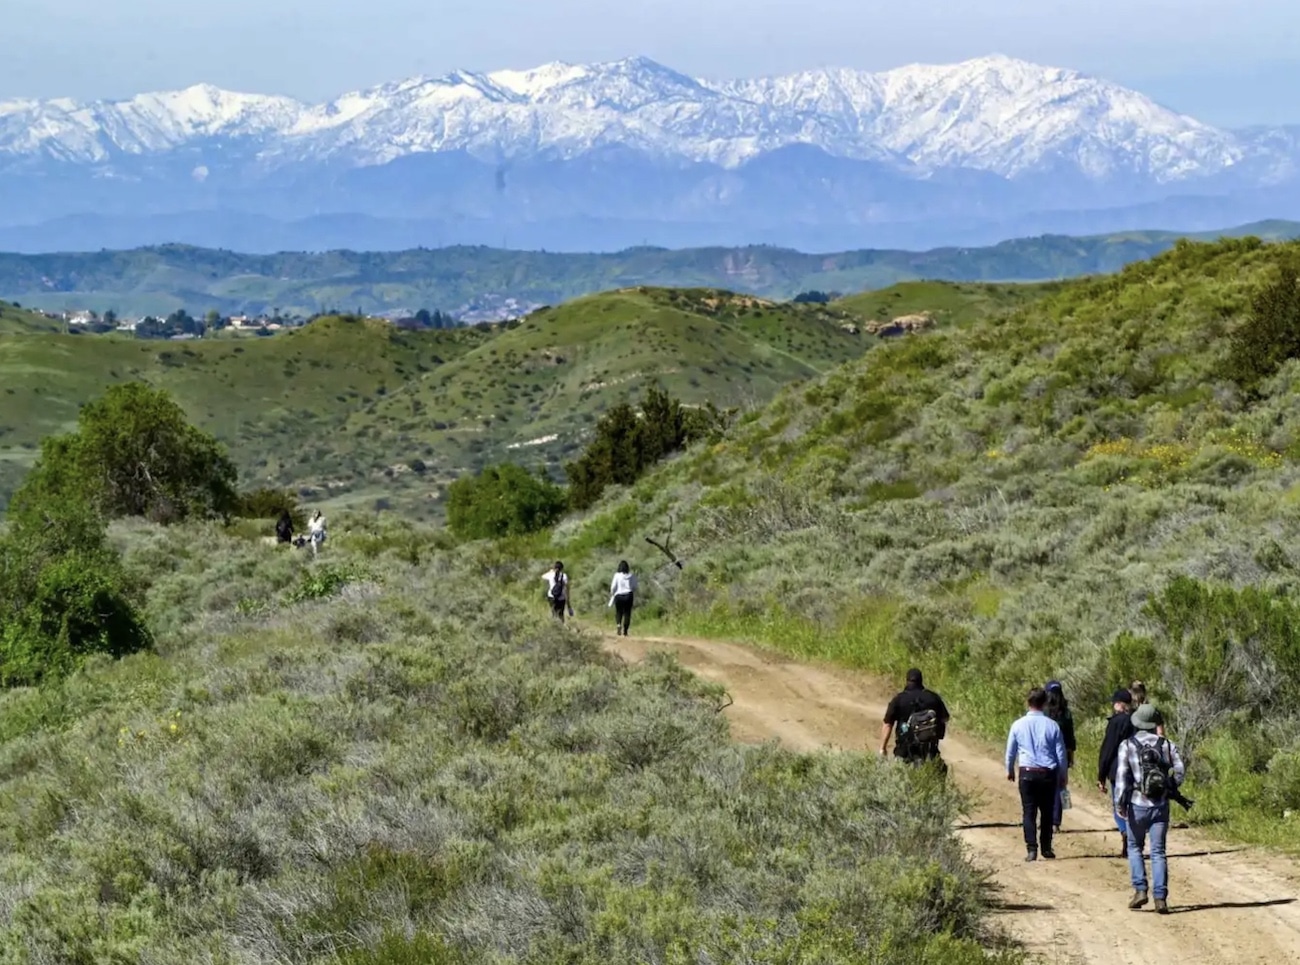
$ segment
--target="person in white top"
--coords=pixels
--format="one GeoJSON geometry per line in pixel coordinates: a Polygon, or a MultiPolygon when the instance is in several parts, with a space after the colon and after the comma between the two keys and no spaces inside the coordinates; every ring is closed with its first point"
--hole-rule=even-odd
{"type": "Polygon", "coordinates": [[[569,577],[564,571],[563,562],[556,561],[553,567],[542,575],[541,579],[547,582],[547,599],[551,603],[552,613],[560,622],[564,621],[566,606],[570,616],[574,615],[569,599],[569,577]]]}
{"type": "Polygon", "coordinates": [[[610,590],[611,595],[608,605],[615,608],[617,635],[628,635],[635,591],[637,587],[637,577],[630,573],[628,561],[621,561],[612,580],[610,590]]]}
{"type": "Polygon", "coordinates": [[[321,511],[317,510],[312,518],[309,522],[309,535],[310,543],[312,548],[313,556],[317,555],[320,545],[326,540],[326,521],[321,511]]]}

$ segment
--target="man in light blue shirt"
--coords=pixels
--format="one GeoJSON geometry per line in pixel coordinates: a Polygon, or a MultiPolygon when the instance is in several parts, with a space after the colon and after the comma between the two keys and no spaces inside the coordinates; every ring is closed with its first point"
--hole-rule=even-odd
{"type": "Polygon", "coordinates": [[[1029,862],[1037,861],[1041,834],[1041,853],[1046,860],[1056,858],[1052,848],[1052,820],[1057,789],[1066,787],[1068,779],[1068,758],[1063,734],[1058,724],[1043,712],[1048,698],[1045,689],[1037,688],[1029,693],[1027,700],[1028,712],[1012,725],[1008,737],[1005,760],[1008,781],[1016,781],[1015,766],[1019,764],[1019,786],[1022,808],[1024,834],[1029,862]]]}

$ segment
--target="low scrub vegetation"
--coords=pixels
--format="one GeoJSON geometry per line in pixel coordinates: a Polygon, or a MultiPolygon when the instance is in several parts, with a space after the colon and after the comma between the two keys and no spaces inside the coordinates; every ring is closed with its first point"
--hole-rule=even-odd
{"type": "Polygon", "coordinates": [[[997,951],[983,916],[983,880],[966,863],[950,826],[962,803],[927,773],[888,766],[865,755],[806,755],[729,743],[720,692],[664,659],[626,667],[592,641],[517,607],[473,571],[487,545],[409,562],[407,544],[347,518],[336,520],[326,561],[197,522],[164,528],[139,520],[114,526],[126,576],[141,587],[157,650],[86,663],[76,674],[0,697],[0,942],[6,961],[317,963],[494,962],[812,961],[896,965],[1019,961],[1013,950],[997,951]]]}
{"type": "Polygon", "coordinates": [[[688,565],[651,570],[642,594],[647,610],[681,631],[746,638],[891,674],[918,664],[945,694],[960,726],[1000,737],[1032,684],[1063,679],[1086,743],[1099,739],[1110,692],[1136,678],[1150,681],[1187,751],[1197,805],[1187,816],[1244,837],[1300,848],[1299,826],[1285,818],[1300,795],[1300,718],[1295,701],[1300,672],[1291,628],[1300,594],[1300,407],[1300,361],[1288,347],[1300,337],[1293,266],[1300,248],[1243,239],[1209,245],[1185,244],[1111,277],[1067,283],[1033,303],[921,336],[896,340],[747,416],[715,444],[699,447],[596,505],[591,518],[563,525],[554,550],[577,573],[597,554],[645,561],[643,537],[674,528],[674,550],[688,565]],[[590,538],[621,518],[624,536],[600,547],[590,538]]]}

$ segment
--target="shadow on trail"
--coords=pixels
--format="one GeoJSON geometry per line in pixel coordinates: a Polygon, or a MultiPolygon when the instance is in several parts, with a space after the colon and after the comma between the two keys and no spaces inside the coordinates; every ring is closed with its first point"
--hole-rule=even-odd
{"type": "Polygon", "coordinates": [[[1283,898],[1250,902],[1225,902],[1178,906],[1170,906],[1169,914],[1176,914],[1216,910],[1248,909],[1263,908],[1293,904],[1297,898],[1283,898]]]}
{"type": "MultiPolygon", "coordinates": [[[[1205,850],[1189,852],[1179,852],[1166,854],[1169,860],[1187,858],[1195,858],[1237,853],[1246,851],[1246,848],[1227,848],[1229,849],[1205,850]]],[[[1095,854],[1067,856],[1060,859],[1065,861],[1086,860],[1105,860],[1128,861],[1127,856],[1121,856],[1109,853],[1104,854],[1095,854]]],[[[1144,858],[1149,859],[1149,854],[1144,854],[1144,858]]]]}

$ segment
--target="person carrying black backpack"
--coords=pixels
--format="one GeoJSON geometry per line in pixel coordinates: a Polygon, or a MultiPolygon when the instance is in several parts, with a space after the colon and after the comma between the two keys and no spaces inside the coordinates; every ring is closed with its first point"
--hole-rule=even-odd
{"type": "Polygon", "coordinates": [[[917,765],[929,760],[940,760],[939,742],[945,737],[949,713],[941,697],[923,686],[923,676],[919,669],[914,668],[907,671],[905,689],[894,697],[887,707],[882,726],[880,754],[886,757],[891,734],[897,729],[894,756],[917,765]]]}
{"type": "Polygon", "coordinates": [[[1184,765],[1175,744],[1157,730],[1163,728],[1163,715],[1151,703],[1145,703],[1134,709],[1130,722],[1136,733],[1121,745],[1117,770],[1116,814],[1127,821],[1128,855],[1134,893],[1128,907],[1136,911],[1148,903],[1148,882],[1143,854],[1143,847],[1148,834],[1151,842],[1151,891],[1157,914],[1167,914],[1168,878],[1166,847],[1170,816],[1170,801],[1184,779],[1184,765]]]}
{"type": "MultiPolygon", "coordinates": [[[[1057,723],[1061,730],[1067,752],[1067,769],[1073,767],[1077,744],[1074,720],[1067,700],[1064,695],[1062,684],[1056,680],[1046,683],[1047,702],[1044,709],[1045,714],[1057,723]]],[[[1055,831],[1059,833],[1062,820],[1064,788],[1057,787],[1053,811],[1053,826],[1055,831]]]]}

